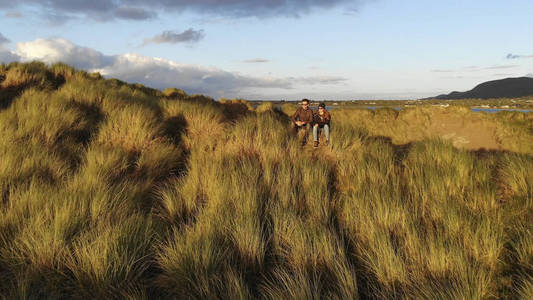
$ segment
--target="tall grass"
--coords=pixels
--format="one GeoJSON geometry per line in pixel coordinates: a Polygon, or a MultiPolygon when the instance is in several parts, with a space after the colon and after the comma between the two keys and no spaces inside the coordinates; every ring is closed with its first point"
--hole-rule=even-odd
{"type": "Polygon", "coordinates": [[[156,90],[78,71],[60,63],[49,67],[39,63],[2,65],[0,69],[0,135],[0,298],[101,298],[332,299],[450,299],[529,298],[533,297],[533,157],[531,116],[521,113],[477,114],[463,108],[419,107],[402,111],[341,109],[332,111],[332,144],[326,147],[301,146],[288,118],[295,108],[287,104],[277,111],[270,102],[254,108],[243,99],[216,101],[202,95],[188,95],[180,89],[156,90]],[[448,117],[469,128],[493,129],[498,149],[475,149],[459,146],[439,131],[438,122],[448,117]]]}

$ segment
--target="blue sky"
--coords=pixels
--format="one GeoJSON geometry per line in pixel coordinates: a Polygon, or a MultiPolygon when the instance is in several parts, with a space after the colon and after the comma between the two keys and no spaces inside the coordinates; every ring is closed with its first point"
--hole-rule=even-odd
{"type": "Polygon", "coordinates": [[[270,0],[153,0],[149,2],[138,0],[51,0],[47,1],[27,0],[12,1],[0,0],[0,62],[38,60],[50,63],[61,60],[79,67],[132,82],[140,82],[156,88],[179,87],[190,93],[201,93],[216,97],[259,99],[397,99],[425,97],[458,90],[467,90],[484,81],[533,74],[533,2],[524,0],[499,1],[341,0],[270,0]]]}

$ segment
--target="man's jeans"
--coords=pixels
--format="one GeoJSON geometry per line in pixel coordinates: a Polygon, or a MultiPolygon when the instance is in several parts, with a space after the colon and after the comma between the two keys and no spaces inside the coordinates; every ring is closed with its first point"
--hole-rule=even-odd
{"type": "Polygon", "coordinates": [[[318,142],[318,137],[321,131],[323,130],[325,134],[327,142],[328,140],[329,142],[330,133],[330,129],[328,124],[325,124],[321,126],[313,126],[313,135],[314,141],[318,142]]]}

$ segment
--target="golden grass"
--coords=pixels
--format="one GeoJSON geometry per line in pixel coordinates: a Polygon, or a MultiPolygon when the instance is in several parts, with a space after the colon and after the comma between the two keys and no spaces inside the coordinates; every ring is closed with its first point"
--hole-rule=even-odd
{"type": "Polygon", "coordinates": [[[47,67],[39,63],[0,65],[0,93],[9,92],[0,113],[0,298],[105,298],[330,299],[456,299],[529,298],[533,297],[533,163],[533,115],[520,113],[478,114],[464,108],[417,107],[399,112],[389,109],[376,110],[342,109],[332,110],[332,145],[316,148],[300,146],[287,118],[296,108],[287,103],[278,110],[268,102],[253,109],[247,101],[237,99],[218,102],[200,95],[188,95],[177,89],[159,91],[78,71],[62,64],[47,67]],[[482,150],[458,143],[439,127],[443,120],[453,120],[465,128],[489,128],[497,147],[482,150]]]}

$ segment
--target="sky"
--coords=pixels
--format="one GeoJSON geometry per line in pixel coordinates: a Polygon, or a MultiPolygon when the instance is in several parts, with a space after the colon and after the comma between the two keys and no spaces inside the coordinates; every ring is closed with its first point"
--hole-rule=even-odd
{"type": "Polygon", "coordinates": [[[428,1],[414,0],[150,0],[0,0],[0,63],[37,60],[52,63],[61,61],[82,69],[130,82],[137,82],[159,89],[171,87],[181,88],[190,94],[198,93],[217,98],[243,98],[253,100],[339,99],[416,99],[457,91],[467,91],[482,82],[510,77],[533,76],[533,1],[527,0],[462,0],[428,1]]]}

